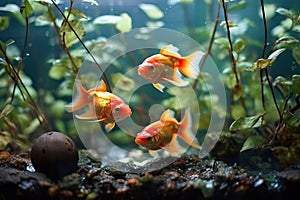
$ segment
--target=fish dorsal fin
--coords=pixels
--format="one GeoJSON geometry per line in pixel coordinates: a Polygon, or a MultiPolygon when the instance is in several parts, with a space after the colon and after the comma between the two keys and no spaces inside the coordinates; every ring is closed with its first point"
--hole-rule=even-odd
{"type": "Polygon", "coordinates": [[[200,71],[199,66],[200,61],[202,58],[204,54],[205,53],[201,51],[197,51],[181,59],[180,60],[179,70],[185,75],[188,77],[193,78],[197,78],[197,75],[198,77],[200,71]]]}
{"type": "Polygon", "coordinates": [[[169,109],[167,109],[167,110],[163,112],[160,118],[160,121],[164,122],[173,118],[174,118],[174,111],[173,111],[169,109]]]}
{"type": "Polygon", "coordinates": [[[187,86],[189,83],[189,82],[182,79],[182,75],[179,72],[177,68],[175,71],[174,69],[174,73],[172,79],[171,81],[171,79],[163,78],[162,79],[173,84],[173,85],[181,87],[187,86]]]}
{"type": "Polygon", "coordinates": [[[166,87],[162,85],[163,84],[157,83],[153,83],[152,85],[161,92],[163,92],[163,89],[166,87]]]}
{"type": "Polygon", "coordinates": [[[169,56],[177,58],[181,58],[181,55],[178,53],[179,49],[171,44],[166,46],[165,46],[160,50],[160,54],[164,55],[165,56],[169,56]]]}
{"type": "Polygon", "coordinates": [[[100,85],[96,87],[96,91],[102,92],[106,92],[107,90],[105,82],[102,80],[99,81],[101,82],[97,84],[100,85]]]}

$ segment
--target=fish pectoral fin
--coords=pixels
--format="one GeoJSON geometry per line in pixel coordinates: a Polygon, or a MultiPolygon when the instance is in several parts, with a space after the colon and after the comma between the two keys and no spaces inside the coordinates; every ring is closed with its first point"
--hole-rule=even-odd
{"type": "Polygon", "coordinates": [[[111,122],[113,123],[109,123],[105,125],[105,128],[106,132],[110,132],[115,126],[115,122],[111,122]]]}
{"type": "Polygon", "coordinates": [[[173,133],[171,141],[167,146],[163,147],[160,147],[165,150],[170,154],[173,156],[176,156],[185,152],[187,150],[184,148],[178,143],[177,136],[178,135],[174,134],[173,133]]]}
{"type": "Polygon", "coordinates": [[[153,86],[161,92],[163,92],[163,89],[166,87],[162,85],[163,84],[157,83],[153,83],[153,86]]]}
{"type": "Polygon", "coordinates": [[[181,87],[187,86],[190,83],[187,81],[183,80],[181,75],[178,70],[174,70],[174,73],[172,79],[162,78],[165,82],[166,81],[172,83],[174,85],[181,87]]]}
{"type": "Polygon", "coordinates": [[[158,156],[159,158],[159,154],[156,152],[158,151],[152,150],[149,149],[148,151],[150,155],[157,158],[158,156]]]}

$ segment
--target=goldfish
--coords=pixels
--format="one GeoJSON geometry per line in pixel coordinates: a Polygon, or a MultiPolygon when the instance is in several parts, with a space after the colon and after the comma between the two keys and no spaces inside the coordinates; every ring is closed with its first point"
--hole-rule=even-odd
{"type": "Polygon", "coordinates": [[[162,113],[160,119],[152,123],[145,127],[142,131],[138,133],[135,139],[135,143],[143,147],[147,148],[149,153],[153,156],[158,156],[156,150],[162,149],[166,151],[171,155],[175,156],[184,152],[185,150],[178,142],[177,136],[181,137],[185,143],[198,149],[202,148],[194,141],[195,135],[193,134],[190,110],[187,108],[181,122],[178,122],[174,117],[174,111],[168,109],[162,113]]]}
{"type": "Polygon", "coordinates": [[[112,93],[106,91],[106,85],[102,79],[99,87],[94,88],[86,90],[78,79],[75,82],[77,92],[75,98],[70,104],[66,105],[66,110],[69,112],[73,112],[80,109],[84,106],[89,105],[89,111],[81,115],[75,115],[76,118],[89,120],[92,122],[102,122],[106,123],[105,128],[107,132],[111,131],[115,127],[115,123],[124,119],[128,117],[132,114],[130,107],[119,97],[112,93]]]}
{"type": "Polygon", "coordinates": [[[182,74],[188,77],[196,79],[199,74],[199,63],[204,54],[202,51],[196,51],[189,55],[185,57],[183,57],[178,53],[179,49],[171,44],[166,46],[165,46],[160,50],[159,54],[152,55],[144,60],[138,67],[138,74],[144,78],[152,83],[155,88],[162,92],[165,86],[160,83],[164,82],[168,82],[176,86],[184,87],[190,83],[187,81],[182,79],[182,74]]]}

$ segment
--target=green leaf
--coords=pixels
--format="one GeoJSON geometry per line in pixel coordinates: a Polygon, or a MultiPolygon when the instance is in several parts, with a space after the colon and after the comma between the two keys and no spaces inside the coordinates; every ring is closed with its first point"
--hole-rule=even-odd
{"type": "Polygon", "coordinates": [[[251,135],[253,136],[249,136],[244,143],[242,149],[241,148],[240,152],[247,150],[256,148],[260,147],[265,144],[266,144],[266,139],[259,135],[251,135]]]}
{"type": "Polygon", "coordinates": [[[65,33],[65,43],[68,48],[74,44],[76,44],[79,40],[76,35],[70,27],[71,26],[77,34],[79,38],[82,38],[84,36],[85,32],[84,28],[81,25],[79,20],[71,20],[73,21],[69,21],[69,24],[65,23],[63,25],[61,28],[61,33],[65,33]]]}
{"type": "Polygon", "coordinates": [[[300,118],[294,115],[293,113],[287,111],[285,112],[284,112],[283,116],[283,120],[287,126],[298,132],[299,132],[300,128],[300,118]]]}
{"type": "Polygon", "coordinates": [[[11,104],[7,104],[4,108],[0,114],[0,119],[7,116],[10,112],[11,114],[11,112],[14,108],[11,104]]]}
{"type": "Polygon", "coordinates": [[[300,75],[293,75],[292,78],[292,89],[294,93],[299,95],[300,93],[300,75]]]}
{"type": "Polygon", "coordinates": [[[229,50],[230,49],[230,45],[228,39],[223,37],[219,38],[218,38],[214,40],[215,43],[220,45],[221,47],[229,50]]]}
{"type": "Polygon", "coordinates": [[[71,9],[71,13],[77,17],[81,19],[88,19],[88,18],[83,12],[76,9],[72,7],[71,9]]]}
{"type": "Polygon", "coordinates": [[[236,120],[230,125],[229,129],[230,131],[234,131],[248,129],[261,126],[262,120],[262,115],[253,115],[255,116],[245,117],[241,117],[236,120]]]}
{"type": "Polygon", "coordinates": [[[235,120],[242,117],[246,115],[245,108],[244,110],[243,106],[238,104],[239,105],[234,105],[230,106],[230,108],[232,116],[235,120]]]}
{"type": "Polygon", "coordinates": [[[131,79],[121,73],[115,73],[117,74],[112,74],[112,81],[115,86],[116,87],[123,90],[128,91],[133,91],[131,90],[135,87],[135,83],[134,80],[131,79]]]}
{"type": "Polygon", "coordinates": [[[40,123],[38,119],[36,118],[32,120],[29,126],[24,129],[23,130],[24,134],[26,135],[30,134],[36,130],[40,125],[40,123]]]}
{"type": "Polygon", "coordinates": [[[227,9],[227,12],[230,12],[240,10],[245,8],[247,4],[248,3],[244,0],[239,1],[236,3],[235,1],[234,4],[230,4],[227,9]]]}
{"type": "Polygon", "coordinates": [[[143,3],[139,5],[139,8],[144,11],[144,12],[149,18],[157,20],[155,19],[161,19],[164,15],[162,11],[155,5],[153,4],[149,4],[143,3]]]}
{"type": "Polygon", "coordinates": [[[20,10],[21,14],[25,17],[28,18],[32,15],[33,11],[33,9],[29,1],[30,0],[26,0],[22,2],[20,10]]]}
{"type": "Polygon", "coordinates": [[[50,74],[48,74],[50,78],[57,80],[61,79],[65,74],[68,70],[68,68],[59,64],[60,65],[54,65],[50,68],[49,73],[50,74]]]}
{"type": "Polygon", "coordinates": [[[11,13],[13,17],[14,16],[21,24],[25,25],[25,20],[23,16],[20,12],[20,9],[18,5],[14,4],[7,4],[3,7],[0,7],[0,11],[7,12],[11,13]]]}
{"type": "Polygon", "coordinates": [[[277,7],[276,12],[288,18],[293,19],[293,13],[290,11],[284,8],[278,8],[277,7]]]}
{"type": "Polygon", "coordinates": [[[237,39],[234,44],[233,47],[234,51],[239,54],[244,48],[245,46],[245,41],[242,39],[237,39]]]}
{"type": "Polygon", "coordinates": [[[10,18],[5,16],[0,16],[0,31],[2,31],[8,28],[10,22],[10,18]]]}
{"type": "Polygon", "coordinates": [[[254,65],[254,69],[263,69],[268,67],[271,66],[272,60],[270,59],[265,59],[261,58],[257,60],[257,61],[254,65]]]}
{"type": "MultiPolygon", "coordinates": [[[[274,15],[275,13],[276,5],[274,4],[265,4],[264,7],[265,12],[265,16],[267,20],[271,19],[274,15]]],[[[262,11],[261,7],[259,7],[259,15],[262,19],[262,14],[261,10],[262,11]]]]}
{"type": "Polygon", "coordinates": [[[130,31],[132,28],[132,20],[130,16],[126,13],[123,13],[120,15],[121,19],[118,23],[117,21],[116,27],[121,33],[130,31]]]}
{"type": "Polygon", "coordinates": [[[292,49],[297,46],[299,45],[299,40],[296,39],[292,36],[284,36],[280,38],[275,42],[275,45],[277,49],[286,48],[292,49]]]}
{"type": "Polygon", "coordinates": [[[94,19],[93,23],[97,25],[112,25],[116,24],[123,19],[122,18],[122,17],[115,15],[103,15],[101,16],[100,16],[94,19]]]}
{"type": "Polygon", "coordinates": [[[0,136],[0,150],[4,150],[8,144],[12,141],[12,137],[10,133],[6,131],[1,131],[0,136]]]}
{"type": "Polygon", "coordinates": [[[293,48],[292,53],[292,54],[294,58],[298,64],[299,66],[300,64],[300,45],[296,46],[298,47],[293,48]]]}
{"type": "Polygon", "coordinates": [[[93,4],[97,6],[100,4],[95,0],[81,0],[84,2],[88,2],[93,4]]]}

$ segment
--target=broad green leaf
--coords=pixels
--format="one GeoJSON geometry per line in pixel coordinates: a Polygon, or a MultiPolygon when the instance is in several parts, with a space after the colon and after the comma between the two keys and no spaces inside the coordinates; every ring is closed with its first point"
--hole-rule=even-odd
{"type": "MultiPolygon", "coordinates": [[[[275,13],[276,5],[274,4],[265,4],[264,7],[266,20],[267,20],[271,19],[274,15],[275,13]]],[[[260,6],[259,9],[259,15],[262,19],[262,10],[260,6]]]]}
{"type": "Polygon", "coordinates": [[[293,13],[290,11],[284,8],[277,8],[276,10],[277,14],[278,12],[279,14],[291,19],[293,18],[293,13]]]}
{"type": "Polygon", "coordinates": [[[36,118],[32,120],[29,126],[23,129],[24,134],[27,135],[35,131],[40,125],[40,123],[38,119],[36,118]]]}
{"type": "Polygon", "coordinates": [[[85,32],[84,28],[81,25],[79,20],[73,20],[69,22],[69,24],[65,23],[64,24],[61,29],[61,32],[64,33],[65,33],[65,42],[67,47],[73,46],[72,45],[77,43],[79,40],[72,30],[69,25],[70,24],[72,27],[79,37],[80,38],[82,38],[84,36],[85,32]]]}
{"type": "Polygon", "coordinates": [[[93,4],[97,6],[100,4],[95,0],[81,0],[84,2],[88,2],[93,4]]]}
{"type": "Polygon", "coordinates": [[[215,43],[220,45],[221,47],[226,49],[230,49],[230,45],[228,39],[226,38],[220,37],[222,38],[218,38],[214,40],[215,43]]]}
{"type": "Polygon", "coordinates": [[[297,130],[298,133],[300,129],[300,118],[294,115],[293,113],[287,111],[285,112],[284,112],[283,116],[283,120],[287,126],[295,130],[297,130]]]}
{"type": "Polygon", "coordinates": [[[26,0],[22,2],[20,10],[21,14],[25,17],[28,18],[32,15],[33,11],[33,9],[29,1],[30,0],[26,0]]]}
{"type": "Polygon", "coordinates": [[[231,131],[235,131],[239,130],[250,129],[252,128],[261,126],[262,120],[262,115],[254,115],[256,116],[245,117],[241,117],[233,122],[230,126],[229,129],[231,131]]]}
{"type": "Polygon", "coordinates": [[[284,36],[280,38],[275,42],[275,45],[277,49],[287,48],[292,49],[298,45],[299,45],[299,40],[298,40],[292,36],[284,36]]]}
{"type": "Polygon", "coordinates": [[[5,16],[0,16],[0,31],[2,31],[8,28],[10,22],[10,18],[5,16]]]}
{"type": "Polygon", "coordinates": [[[126,13],[123,13],[121,15],[120,14],[121,20],[116,23],[116,27],[121,33],[130,31],[132,28],[132,20],[130,16],[126,13]]]}
{"type": "Polygon", "coordinates": [[[55,118],[61,118],[65,113],[65,108],[66,102],[61,100],[57,100],[57,102],[56,100],[50,108],[51,116],[53,116],[55,118]]]}
{"type": "MultiPolygon", "coordinates": [[[[228,21],[228,24],[229,28],[236,27],[238,26],[231,21],[228,21]]],[[[220,24],[220,26],[224,27],[225,29],[227,26],[226,21],[222,21],[220,24]]]]}
{"type": "Polygon", "coordinates": [[[117,73],[112,75],[112,81],[115,86],[116,87],[123,90],[128,91],[132,91],[133,87],[134,89],[135,84],[134,80],[131,79],[124,75],[120,73],[117,73]]]}
{"type": "Polygon", "coordinates": [[[14,108],[11,104],[7,104],[4,108],[0,114],[0,119],[7,116],[10,112],[11,114],[11,112],[14,108]]]}
{"type": "Polygon", "coordinates": [[[258,59],[256,63],[254,64],[254,68],[256,68],[263,69],[271,66],[272,64],[277,58],[280,54],[286,50],[285,48],[281,48],[283,49],[279,49],[275,51],[271,54],[269,55],[267,59],[263,59],[263,58],[258,59]]]}
{"type": "Polygon", "coordinates": [[[293,93],[298,94],[299,96],[300,92],[300,75],[293,75],[292,78],[292,87],[293,93]]]}
{"type": "Polygon", "coordinates": [[[147,16],[152,19],[161,19],[164,15],[162,11],[155,5],[153,4],[149,4],[143,3],[139,5],[139,8],[144,11],[147,16]]]}
{"type": "Polygon", "coordinates": [[[72,7],[71,9],[71,13],[77,17],[81,19],[88,19],[88,18],[83,12],[76,9],[72,7]]]}
{"type": "Polygon", "coordinates": [[[234,105],[230,106],[231,114],[233,118],[234,120],[235,118],[235,120],[240,118],[246,115],[245,108],[244,110],[243,106],[238,104],[239,105],[234,105]]]}
{"type": "Polygon", "coordinates": [[[156,22],[152,21],[149,21],[146,23],[147,27],[152,28],[159,28],[163,26],[164,26],[164,22],[160,21],[154,21],[156,22]]]}
{"type": "Polygon", "coordinates": [[[244,0],[240,0],[242,1],[234,2],[232,3],[234,4],[230,4],[227,9],[228,13],[229,12],[240,10],[246,7],[247,6],[247,2],[244,0]]]}
{"type": "Polygon", "coordinates": [[[276,60],[278,56],[286,50],[285,48],[280,48],[282,49],[278,49],[272,53],[268,56],[268,59],[271,59],[272,64],[275,60],[276,60]]]}
{"type": "Polygon", "coordinates": [[[94,19],[93,23],[97,25],[111,25],[116,24],[123,19],[122,18],[122,17],[115,15],[103,15],[101,16],[100,16],[94,19]]]}
{"type": "Polygon", "coordinates": [[[7,12],[11,13],[20,23],[24,25],[26,24],[25,20],[23,16],[20,12],[20,9],[18,5],[14,4],[6,4],[5,6],[1,7],[0,6],[0,11],[7,12]]]}
{"type": "Polygon", "coordinates": [[[244,49],[245,45],[245,41],[242,39],[237,39],[234,44],[233,47],[234,51],[238,53],[238,54],[244,49]]]}
{"type": "Polygon", "coordinates": [[[242,149],[241,148],[240,152],[247,150],[256,148],[260,147],[265,144],[266,144],[266,139],[259,135],[251,135],[253,136],[249,136],[244,143],[242,149]]]}
{"type": "Polygon", "coordinates": [[[168,0],[168,4],[170,5],[174,5],[179,3],[184,4],[189,4],[194,2],[194,0],[168,0]]]}
{"type": "Polygon", "coordinates": [[[58,65],[54,65],[50,68],[49,73],[49,77],[54,79],[57,80],[61,79],[65,74],[68,70],[68,68],[64,66],[58,65]]]}
{"type": "Polygon", "coordinates": [[[8,144],[12,141],[12,137],[10,133],[6,131],[1,131],[0,138],[0,150],[4,150],[8,144]]]}
{"type": "Polygon", "coordinates": [[[298,47],[293,48],[292,53],[292,54],[294,58],[298,64],[299,66],[300,64],[300,45],[296,46],[298,47]]]}

